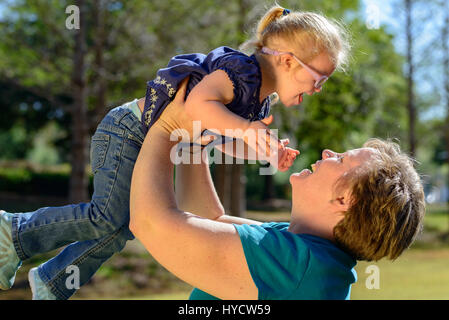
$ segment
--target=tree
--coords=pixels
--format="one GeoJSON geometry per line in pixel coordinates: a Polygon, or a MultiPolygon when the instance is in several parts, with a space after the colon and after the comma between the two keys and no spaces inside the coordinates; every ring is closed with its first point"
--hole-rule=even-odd
{"type": "MultiPolygon", "coordinates": [[[[158,69],[165,66],[171,57],[179,53],[198,52],[206,53],[222,44],[237,48],[247,37],[249,29],[273,2],[250,0],[235,0],[219,6],[212,0],[119,1],[105,0],[84,0],[85,12],[84,17],[84,73],[73,69],[74,52],[83,52],[76,44],[74,31],[65,29],[65,9],[69,2],[58,0],[17,0],[8,4],[8,13],[2,18],[0,32],[0,79],[9,88],[13,87],[29,94],[30,99],[41,99],[43,107],[42,115],[63,114],[57,120],[70,139],[74,139],[75,132],[83,132],[86,139],[109,108],[144,95],[146,81],[153,79],[158,69]],[[71,111],[73,106],[80,106],[74,99],[80,94],[85,96],[85,103],[81,115],[71,111]],[[68,121],[81,123],[80,118],[88,122],[88,129],[67,125],[68,121]],[[76,79],[85,81],[84,92],[75,87],[76,79]]],[[[405,60],[394,49],[392,36],[384,29],[368,30],[359,17],[359,0],[340,0],[294,1],[286,0],[279,3],[286,8],[318,11],[337,19],[345,19],[354,35],[354,60],[347,73],[335,73],[326,84],[323,93],[306,99],[300,108],[287,109],[280,105],[272,106],[275,121],[272,128],[279,128],[279,137],[290,137],[292,146],[300,148],[301,154],[295,166],[299,168],[316,160],[323,148],[329,147],[340,150],[359,146],[369,136],[407,136],[405,128],[407,117],[405,109],[397,106],[406,104],[406,82],[401,68],[405,60]]],[[[214,182],[225,206],[231,213],[241,211],[245,177],[258,171],[234,164],[225,170],[214,169],[214,182]],[[233,183],[224,182],[232,177],[233,183]],[[237,208],[229,209],[232,202],[237,208]]],[[[252,178],[247,180],[265,187],[265,196],[270,197],[276,194],[274,187],[286,182],[287,174],[279,174],[274,181],[272,176],[252,178]]],[[[16,113],[20,98],[1,102],[3,107],[14,116],[14,122],[23,123],[25,115],[16,113]]],[[[66,151],[76,152],[67,142],[66,151]]],[[[42,119],[38,125],[44,125],[46,121],[42,119]]]]}
{"type": "Polygon", "coordinates": [[[415,135],[416,119],[417,119],[416,112],[414,89],[414,65],[413,44],[412,21],[413,4],[414,0],[404,0],[405,4],[406,22],[405,27],[407,43],[407,66],[408,70],[407,75],[407,80],[408,84],[407,89],[407,107],[409,119],[409,137],[410,153],[413,158],[416,154],[416,139],[415,135]]]}
{"type": "MultiPolygon", "coordinates": [[[[246,183],[245,170],[245,165],[236,163],[228,164],[224,163],[215,165],[214,170],[214,182],[216,185],[218,195],[226,211],[230,214],[241,217],[245,216],[246,204],[246,196],[245,187],[246,183]]],[[[225,44],[237,48],[244,40],[244,34],[246,29],[247,17],[250,6],[249,0],[237,0],[236,2],[235,25],[234,37],[228,39],[229,43],[225,44]]],[[[220,158],[225,159],[223,155],[220,158]]]]}
{"type": "Polygon", "coordinates": [[[96,100],[94,109],[95,113],[94,121],[90,124],[91,130],[96,126],[107,113],[106,105],[107,101],[107,83],[105,75],[105,65],[104,60],[106,36],[105,23],[107,12],[105,6],[106,2],[103,0],[98,0],[94,2],[93,13],[93,19],[95,24],[94,49],[94,62],[95,74],[93,77],[93,84],[96,88],[95,93],[96,100]]]}
{"type": "MultiPolygon", "coordinates": [[[[444,87],[443,91],[446,108],[446,119],[444,128],[445,132],[446,148],[447,162],[449,166],[449,42],[449,6],[447,1],[442,1],[440,4],[443,10],[444,14],[444,20],[441,31],[441,36],[443,59],[444,87]]],[[[449,186],[449,174],[446,181],[449,186]]],[[[449,197],[448,199],[448,205],[449,203],[449,197]]]]}
{"type": "MultiPolygon", "coordinates": [[[[147,20],[152,4],[146,1],[123,2],[106,0],[96,1],[83,0],[76,4],[80,11],[81,25],[79,29],[70,29],[66,27],[66,9],[70,3],[64,1],[18,0],[7,4],[6,12],[2,17],[0,32],[2,40],[0,47],[0,77],[8,86],[18,89],[51,106],[47,114],[47,121],[51,120],[51,113],[59,114],[57,121],[70,117],[71,126],[63,125],[69,133],[68,158],[72,166],[69,195],[71,202],[88,201],[87,189],[88,139],[90,134],[107,111],[107,104],[117,105],[132,98],[144,96],[145,90],[145,82],[155,75],[156,66],[152,65],[155,59],[147,54],[155,47],[156,39],[149,38],[146,32],[150,25],[147,20]]],[[[14,110],[21,101],[4,101],[5,107],[9,110],[14,110]]],[[[24,115],[18,115],[13,121],[23,121],[24,115]]]]}
{"type": "Polygon", "coordinates": [[[88,124],[87,109],[86,66],[85,61],[87,52],[86,43],[86,21],[85,16],[87,13],[86,8],[86,4],[84,0],[77,0],[76,3],[80,13],[80,28],[75,31],[75,44],[73,56],[73,68],[71,82],[71,87],[73,91],[73,104],[71,109],[72,125],[72,134],[71,171],[69,191],[69,202],[74,203],[85,202],[89,201],[88,189],[88,178],[86,172],[86,166],[88,163],[88,124]]]}

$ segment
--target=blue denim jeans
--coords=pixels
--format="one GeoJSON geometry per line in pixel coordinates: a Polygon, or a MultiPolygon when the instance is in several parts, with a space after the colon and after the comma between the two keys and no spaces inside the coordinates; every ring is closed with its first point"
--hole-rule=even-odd
{"type": "Polygon", "coordinates": [[[103,263],[115,253],[123,249],[127,241],[134,238],[129,229],[129,203],[130,187],[133,168],[144,139],[140,119],[131,111],[130,107],[137,100],[111,110],[101,122],[91,140],[91,162],[93,175],[94,192],[90,203],[75,204],[59,207],[51,207],[41,208],[33,212],[19,214],[14,217],[12,223],[13,228],[12,237],[18,256],[21,260],[68,245],[55,257],[38,267],[39,275],[54,295],[59,299],[67,299],[77,291],[72,285],[66,285],[67,278],[72,275],[73,267],[66,269],[70,266],[79,267],[80,285],[84,284],[90,279],[103,263]]]}

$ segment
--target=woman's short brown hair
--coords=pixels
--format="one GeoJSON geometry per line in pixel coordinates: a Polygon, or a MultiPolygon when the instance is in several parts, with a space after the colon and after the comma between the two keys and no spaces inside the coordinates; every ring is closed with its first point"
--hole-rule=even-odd
{"type": "Polygon", "coordinates": [[[348,187],[351,192],[351,206],[342,219],[333,230],[336,243],[343,249],[352,255],[358,260],[376,261],[384,257],[393,260],[400,256],[402,252],[410,246],[422,228],[422,222],[425,212],[425,200],[421,180],[413,165],[413,160],[402,152],[399,146],[395,143],[378,139],[370,139],[365,143],[364,147],[376,149],[378,153],[365,163],[355,168],[337,182],[337,187],[348,187]]]}

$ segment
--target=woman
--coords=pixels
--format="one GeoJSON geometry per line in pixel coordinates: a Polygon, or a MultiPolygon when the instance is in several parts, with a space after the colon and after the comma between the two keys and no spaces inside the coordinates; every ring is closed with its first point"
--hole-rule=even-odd
{"type": "Polygon", "coordinates": [[[397,145],[375,139],[367,142],[364,147],[340,154],[324,149],[321,160],[312,165],[312,171],[307,169],[291,175],[292,195],[291,219],[289,224],[271,223],[265,224],[255,221],[225,215],[214,190],[207,169],[207,162],[195,165],[177,167],[175,197],[173,179],[173,166],[168,158],[175,142],[167,144],[167,132],[155,126],[151,130],[151,140],[145,139],[134,169],[131,187],[130,210],[130,229],[152,255],[167,269],[179,278],[197,288],[191,295],[192,299],[218,298],[223,299],[349,299],[351,284],[357,280],[354,268],[357,260],[378,260],[384,257],[395,259],[412,243],[420,229],[425,209],[422,185],[410,159],[402,153],[397,145]]]}

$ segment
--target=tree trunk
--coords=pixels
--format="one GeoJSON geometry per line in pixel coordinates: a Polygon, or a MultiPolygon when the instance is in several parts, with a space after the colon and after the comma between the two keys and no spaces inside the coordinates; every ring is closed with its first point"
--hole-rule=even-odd
{"type": "MultiPolygon", "coordinates": [[[[446,122],[444,127],[446,140],[447,162],[449,165],[449,42],[449,5],[446,0],[442,2],[443,8],[443,12],[445,12],[445,17],[442,30],[442,41],[443,55],[444,89],[444,93],[446,108],[446,122]]],[[[447,179],[447,184],[449,187],[449,173],[447,179]]],[[[449,206],[449,197],[446,204],[449,206]]]]}
{"type": "MultiPolygon", "coordinates": [[[[231,195],[230,206],[231,214],[235,216],[241,217],[245,217],[246,205],[246,198],[245,189],[246,187],[245,178],[246,180],[244,164],[233,164],[231,171],[230,187],[231,195]]],[[[246,5],[246,0],[238,0],[238,18],[236,27],[237,31],[236,45],[238,46],[243,39],[245,28],[246,17],[248,9],[246,5]]]]}
{"type": "Polygon", "coordinates": [[[106,39],[105,32],[105,16],[107,12],[104,7],[104,0],[96,0],[94,8],[94,21],[96,22],[95,43],[95,63],[96,75],[95,77],[96,93],[95,114],[93,123],[91,123],[91,129],[95,129],[99,123],[107,113],[106,102],[106,96],[107,92],[106,81],[104,73],[104,47],[106,39]]]}
{"type": "Polygon", "coordinates": [[[407,107],[409,119],[409,141],[410,155],[415,158],[416,152],[416,138],[415,134],[416,120],[416,110],[414,92],[414,72],[413,49],[412,20],[412,0],[405,0],[406,16],[406,27],[407,49],[407,56],[408,72],[407,79],[408,83],[407,102],[407,107]]]}
{"type": "Polygon", "coordinates": [[[73,60],[73,70],[71,84],[73,91],[73,105],[71,109],[72,123],[72,135],[71,158],[71,163],[72,169],[70,178],[69,195],[69,202],[74,203],[85,202],[89,200],[88,191],[88,178],[86,174],[86,166],[88,162],[88,122],[86,101],[87,101],[85,64],[86,46],[86,36],[85,15],[86,13],[84,0],[78,0],[76,3],[80,10],[80,28],[73,30],[75,32],[75,46],[73,60]]]}
{"type": "Polygon", "coordinates": [[[246,185],[245,180],[246,179],[245,174],[245,164],[233,164],[231,172],[231,182],[232,180],[231,189],[231,195],[230,208],[232,216],[245,217],[246,215],[245,213],[246,209],[246,204],[245,189],[246,185]]]}
{"type": "MultiPolygon", "coordinates": [[[[214,171],[214,182],[218,197],[222,203],[224,209],[227,214],[232,214],[230,206],[231,199],[230,194],[230,186],[231,186],[229,177],[231,170],[230,165],[226,165],[223,160],[222,164],[215,164],[214,171]]],[[[220,152],[216,148],[213,152],[220,152]]]]}
{"type": "Polygon", "coordinates": [[[267,200],[272,199],[275,197],[275,189],[273,175],[269,174],[271,175],[265,175],[264,178],[264,183],[263,200],[267,200]]]}
{"type": "MultiPolygon", "coordinates": [[[[219,197],[227,213],[235,216],[244,217],[246,208],[245,181],[246,177],[244,175],[244,164],[225,164],[225,155],[222,154],[222,164],[216,164],[214,170],[214,183],[219,197]]],[[[237,47],[243,38],[246,15],[248,9],[244,0],[238,0],[238,8],[239,8],[237,24],[236,23],[237,34],[235,46],[237,47]]],[[[219,152],[217,149],[213,152],[219,152]]]]}

